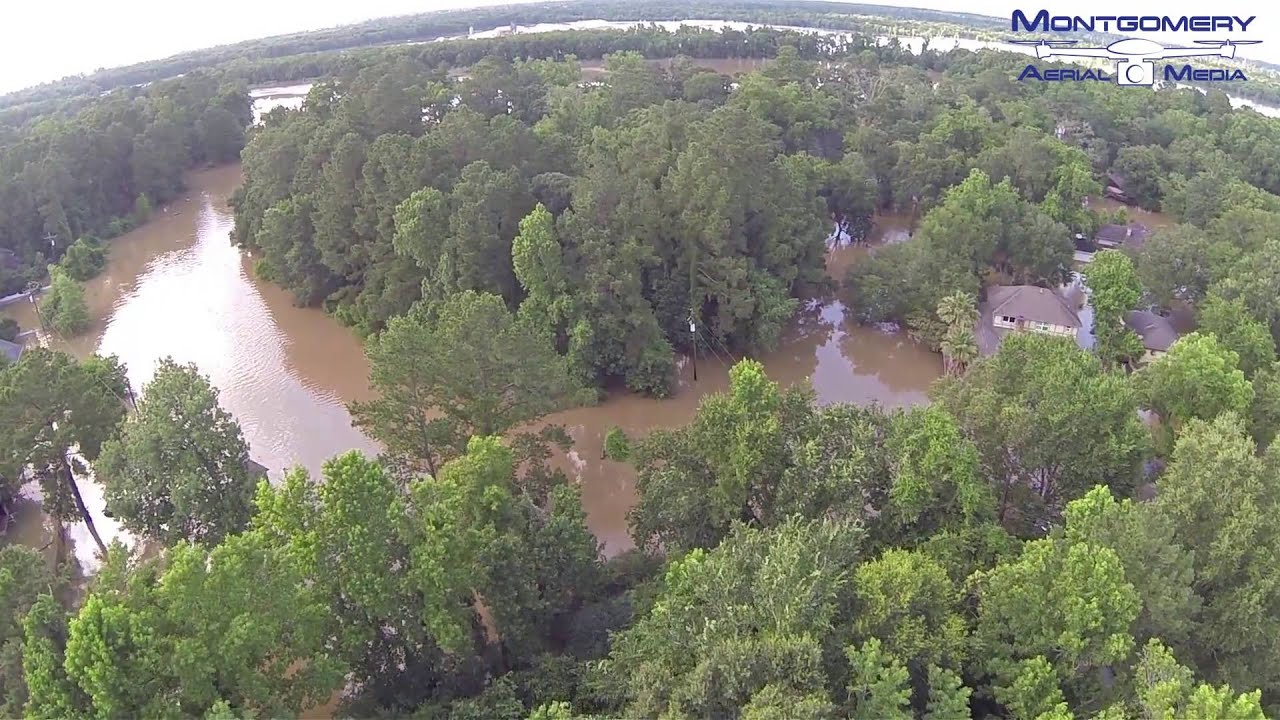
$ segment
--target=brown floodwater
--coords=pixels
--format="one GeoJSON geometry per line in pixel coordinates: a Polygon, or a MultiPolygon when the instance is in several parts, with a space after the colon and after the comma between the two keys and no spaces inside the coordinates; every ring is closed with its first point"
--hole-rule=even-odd
{"type": "MultiPolygon", "coordinates": [[[[352,426],[345,403],[370,397],[367,362],[359,338],[321,310],[294,307],[288,292],[253,277],[252,259],[230,244],[232,217],[226,201],[241,179],[236,165],[191,174],[189,195],[158,212],[150,223],[111,242],[107,269],[85,286],[94,325],[86,335],[66,343],[53,338],[50,344],[83,356],[91,352],[118,354],[135,388],[145,385],[162,357],[195,363],[220,390],[220,402],[239,420],[254,459],[266,465],[277,481],[288,467],[301,466],[316,474],[326,458],[354,448],[373,455],[378,446],[352,426]]],[[[784,385],[811,382],[820,403],[880,403],[890,408],[926,402],[928,385],[942,373],[940,357],[901,335],[846,323],[841,303],[827,299],[811,301],[790,326],[779,349],[759,356],[771,377],[784,385]]],[[[660,400],[619,393],[598,405],[559,413],[547,420],[567,426],[575,447],[558,462],[581,486],[588,523],[611,555],[631,546],[625,515],[635,501],[634,475],[626,465],[602,460],[603,436],[614,425],[633,435],[688,423],[703,395],[726,389],[729,359],[722,354],[698,357],[698,381],[692,380],[692,362],[682,361],[678,390],[671,399],[660,400]]],[[[105,540],[122,534],[113,521],[102,516],[102,491],[89,479],[82,488],[105,540]]],[[[96,564],[82,527],[70,527],[78,558],[89,568],[96,564]]],[[[876,238],[897,240],[905,231],[902,219],[888,219],[878,228],[876,238]]],[[[866,248],[841,248],[831,252],[832,264],[853,262],[866,248]]],[[[27,330],[36,324],[29,305],[6,307],[27,330]]]]}
{"type": "Polygon", "coordinates": [[[844,281],[850,267],[879,247],[903,242],[911,237],[913,218],[906,214],[886,214],[875,215],[872,229],[865,241],[861,243],[851,243],[847,235],[834,235],[828,238],[828,249],[826,265],[828,275],[838,283],[844,281]]]}

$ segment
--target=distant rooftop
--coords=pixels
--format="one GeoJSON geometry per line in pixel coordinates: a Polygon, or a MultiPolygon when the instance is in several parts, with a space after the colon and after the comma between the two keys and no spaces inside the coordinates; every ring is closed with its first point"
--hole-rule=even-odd
{"type": "Polygon", "coordinates": [[[268,468],[265,466],[251,459],[247,459],[245,463],[245,467],[251,477],[261,478],[268,476],[268,468]]]}

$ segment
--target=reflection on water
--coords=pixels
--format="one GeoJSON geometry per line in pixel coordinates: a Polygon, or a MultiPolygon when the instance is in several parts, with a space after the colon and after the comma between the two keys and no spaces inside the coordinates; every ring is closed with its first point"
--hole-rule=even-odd
{"type": "Polygon", "coordinates": [[[300,109],[312,86],[310,83],[261,88],[251,90],[249,94],[253,115],[253,121],[255,125],[261,123],[264,115],[277,107],[283,107],[293,110],[300,109]]]}
{"type": "MultiPolygon", "coordinates": [[[[928,386],[942,374],[941,357],[900,334],[891,334],[846,322],[843,304],[831,300],[813,303],[801,313],[777,350],[759,355],[769,377],[784,386],[811,382],[819,403],[879,403],[890,408],[926,403],[928,386]]],[[[574,452],[560,464],[562,469],[580,481],[588,525],[611,555],[633,547],[627,528],[626,514],[635,502],[634,473],[628,465],[603,459],[604,434],[615,424],[633,438],[661,428],[687,425],[704,395],[728,389],[729,357],[699,357],[697,382],[693,382],[690,362],[681,366],[678,392],[671,399],[659,400],[627,394],[614,395],[598,407],[575,409],[551,416],[547,422],[565,425],[574,441],[574,452]]]]}
{"type": "MultiPolygon", "coordinates": [[[[220,403],[240,421],[253,458],[267,466],[277,480],[285,468],[299,464],[316,473],[325,458],[352,448],[376,453],[376,445],[351,426],[344,404],[350,399],[368,398],[368,369],[358,340],[318,310],[291,307],[287,293],[254,280],[240,252],[229,241],[232,218],[225,202],[240,180],[239,167],[232,166],[191,175],[189,196],[160,211],[152,222],[111,242],[108,268],[86,284],[86,296],[96,323],[89,333],[68,343],[55,341],[54,346],[83,357],[92,352],[117,355],[126,364],[130,381],[136,389],[148,382],[159,360],[169,354],[179,362],[194,362],[220,390],[220,403]]],[[[100,487],[86,479],[80,487],[105,542],[120,535],[118,524],[102,515],[104,504],[100,487]]],[[[82,523],[69,527],[78,560],[93,567],[96,549],[82,523]]],[[[24,329],[37,324],[28,304],[13,307],[24,329]]]]}
{"type": "MultiPolygon", "coordinates": [[[[159,359],[169,354],[180,362],[194,362],[220,390],[220,403],[239,420],[253,455],[278,480],[286,468],[299,464],[316,474],[325,459],[353,448],[374,454],[378,446],[351,426],[345,403],[370,397],[367,364],[359,338],[321,311],[294,307],[288,292],[252,278],[251,261],[228,241],[233,220],[225,202],[240,180],[239,169],[233,166],[192,174],[190,195],[159,213],[154,221],[112,242],[107,269],[85,287],[96,325],[88,335],[61,347],[82,356],[94,351],[117,354],[125,364],[135,388],[147,383],[159,359]]],[[[840,302],[814,302],[794,321],[778,350],[759,356],[771,378],[785,385],[811,382],[820,402],[877,402],[894,407],[925,402],[928,385],[941,373],[940,357],[904,337],[846,323],[840,302]]],[[[690,362],[682,363],[678,393],[667,401],[618,393],[598,406],[565,411],[545,420],[566,425],[576,445],[558,463],[581,484],[588,523],[612,553],[630,547],[625,514],[634,503],[634,475],[628,466],[602,460],[603,435],[615,424],[633,435],[688,423],[703,395],[728,388],[729,357],[698,357],[698,382],[693,382],[690,362]]],[[[105,541],[120,534],[114,522],[102,516],[101,489],[87,479],[82,489],[105,541]]],[[[78,557],[92,565],[94,546],[82,529],[73,529],[78,557]]],[[[876,239],[897,238],[906,226],[891,218],[877,225],[876,239]]],[[[18,318],[28,328],[34,318],[18,318]]]]}
{"type": "Polygon", "coordinates": [[[835,233],[828,240],[828,249],[826,263],[828,275],[838,283],[843,282],[851,266],[880,246],[900,243],[910,238],[912,230],[912,219],[908,214],[877,214],[873,219],[872,229],[865,241],[861,243],[853,243],[846,234],[835,233]]]}

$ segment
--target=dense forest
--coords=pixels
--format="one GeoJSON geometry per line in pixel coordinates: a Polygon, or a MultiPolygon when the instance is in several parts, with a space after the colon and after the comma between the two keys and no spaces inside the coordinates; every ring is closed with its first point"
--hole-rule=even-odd
{"type": "MultiPolygon", "coordinates": [[[[1232,108],[1222,93],[1016,82],[1020,58],[989,52],[918,55],[859,36],[846,43],[791,32],[644,31],[564,34],[371,50],[314,86],[300,110],[277,109],[244,135],[244,87],[210,74],[108,95],[80,113],[83,138],[132,140],[126,122],[98,124],[99,106],[165,114],[222,104],[238,131],[211,145],[197,112],[174,134],[165,174],[244,152],[233,239],[254,254],[256,271],[365,335],[375,398],[348,408],[383,454],[337,453],[316,477],[296,468],[274,485],[254,469],[241,428],[198,368],[165,360],[135,400],[117,359],[32,349],[0,373],[0,509],[33,481],[51,517],[88,520],[80,487],[91,467],[113,517],[141,542],[103,549],[104,565],[87,583],[18,544],[0,548],[0,716],[214,718],[319,716],[438,719],[765,718],[1120,720],[1159,718],[1238,720],[1280,716],[1280,535],[1271,519],[1280,501],[1280,300],[1278,122],[1232,108]],[[692,346],[747,356],[773,345],[803,300],[838,291],[861,322],[896,322],[942,351],[947,367],[927,406],[906,410],[820,404],[806,387],[781,388],[750,358],[733,365],[728,391],[705,398],[690,424],[633,437],[611,432],[606,453],[637,482],[630,526],[636,549],[606,559],[586,525],[578,488],[553,461],[572,441],[562,427],[529,431],[530,422],[619,385],[660,396],[670,391],[678,355],[692,346]],[[1108,173],[1122,175],[1136,202],[1177,219],[1136,250],[1100,252],[1087,268],[1096,347],[1033,332],[1009,334],[991,356],[977,356],[976,303],[997,283],[1058,287],[1070,274],[1074,238],[1120,219],[1091,205],[1108,173]],[[859,242],[886,210],[915,219],[910,239],[872,250],[842,278],[826,277],[824,240],[837,226],[859,242]],[[1121,317],[1142,308],[1193,313],[1199,326],[1147,365],[1121,317]],[[678,54],[773,57],[764,70],[729,78],[678,54]],[[579,58],[607,55],[604,74],[585,82],[579,58]]],[[[67,239],[97,232],[94,197],[62,196],[67,239]]],[[[88,241],[52,272],[57,285],[96,261],[88,241]]],[[[129,185],[130,203],[162,197],[159,186],[129,185]]],[[[152,152],[145,126],[128,158],[152,152]]]]}
{"type": "MultiPolygon", "coordinates": [[[[435,48],[386,51],[384,59],[316,86],[301,112],[280,111],[254,132],[244,154],[246,181],[235,200],[238,242],[262,253],[258,270],[291,289],[301,304],[321,304],[366,335],[417,303],[467,289],[498,293],[513,311],[536,316],[588,385],[622,379],[632,388],[662,394],[675,351],[689,348],[691,318],[699,328],[697,342],[736,353],[770,347],[800,299],[822,281],[821,209],[859,234],[877,208],[921,216],[916,238],[855,267],[848,297],[861,321],[895,321],[936,336],[932,314],[940,299],[957,291],[977,295],[989,271],[1018,282],[1051,283],[1065,280],[1075,232],[1089,236],[1110,218],[1082,207],[1108,170],[1126,176],[1139,202],[1202,226],[1236,201],[1272,207],[1280,184],[1266,150],[1279,140],[1277,124],[1253,112],[1233,112],[1222,93],[1117,94],[1111,87],[1017,83],[1017,58],[992,52],[913,55],[897,47],[786,33],[688,31],[605,35],[628,51],[638,39],[664,48],[755,48],[747,54],[784,56],[767,71],[733,80],[684,61],[660,65],[623,52],[610,55],[607,86],[581,84],[574,61],[484,59],[456,82],[437,69],[435,48]],[[549,249],[538,253],[539,268],[528,255],[532,243],[549,249]]],[[[1261,288],[1274,286],[1265,264],[1235,255],[1216,272],[1239,279],[1227,300],[1248,294],[1250,311],[1280,328],[1280,310],[1261,288]]],[[[532,37],[507,41],[515,50],[556,52],[532,37]]],[[[1141,262],[1143,276],[1157,272],[1150,260],[1141,262]]]]}
{"type": "MultiPolygon", "coordinates": [[[[704,327],[705,340],[736,351],[770,346],[796,307],[795,296],[822,281],[825,198],[835,211],[866,219],[872,210],[859,165],[841,164],[837,129],[821,124],[825,101],[795,82],[786,91],[767,75],[749,77],[729,101],[728,79],[688,63],[673,65],[670,76],[632,53],[609,58],[609,87],[582,88],[576,61],[482,62],[457,86],[401,57],[313,89],[302,112],[270,115],[243,152],[246,181],[235,197],[237,241],[262,253],[257,270],[292,290],[301,304],[323,304],[364,333],[375,332],[420,300],[435,301],[468,289],[499,295],[553,338],[586,383],[622,378],[630,388],[665,394],[673,363],[672,343],[687,343],[689,318],[704,327]],[[781,128],[768,119],[774,109],[786,116],[815,116],[800,128],[781,128]]],[[[784,59],[776,71],[800,70],[784,59]]]]}
{"type": "Polygon", "coordinates": [[[584,523],[577,487],[545,463],[544,438],[475,436],[433,472],[406,479],[395,467],[351,452],[331,459],[320,478],[295,469],[279,486],[253,485],[241,432],[197,369],[164,362],[131,417],[110,391],[111,361],[77,364],[63,355],[37,349],[0,374],[0,409],[11,422],[16,397],[51,402],[50,414],[23,417],[24,434],[61,423],[50,454],[22,456],[20,443],[5,446],[5,462],[31,462],[55,498],[75,483],[61,466],[72,438],[99,438],[79,451],[95,463],[115,517],[167,551],[142,556],[114,546],[83,602],[69,612],[58,601],[67,583],[22,545],[0,551],[5,624],[0,664],[5,714],[38,717],[294,717],[340,694],[340,717],[555,719],[623,717],[860,718],[1261,718],[1280,688],[1275,649],[1280,596],[1274,582],[1276,449],[1260,452],[1235,411],[1179,423],[1175,447],[1145,501],[1133,501],[1151,445],[1135,410],[1151,401],[1146,384],[1176,380],[1195,360],[1126,378],[1065,339],[1023,334],[935,389],[935,405],[902,413],[840,405],[817,407],[808,389],[781,389],[751,360],[734,366],[730,391],[706,398],[690,426],[618,443],[640,474],[632,530],[640,549],[603,561],[584,523]]]}
{"type": "Polygon", "coordinates": [[[29,282],[43,279],[47,263],[58,261],[79,239],[114,238],[147,218],[152,210],[181,193],[183,173],[192,166],[235,160],[243,146],[245,129],[252,118],[245,84],[226,81],[221,74],[198,73],[138,90],[125,90],[109,94],[77,112],[47,116],[19,127],[0,126],[0,297],[20,290],[29,282]]]}

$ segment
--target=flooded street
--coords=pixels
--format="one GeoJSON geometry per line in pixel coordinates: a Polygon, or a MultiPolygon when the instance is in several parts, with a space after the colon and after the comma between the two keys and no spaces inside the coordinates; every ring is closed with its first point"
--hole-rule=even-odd
{"type": "MultiPolygon", "coordinates": [[[[196,364],[220,390],[220,401],[241,424],[253,458],[267,466],[275,480],[288,468],[298,464],[316,474],[327,457],[355,448],[374,455],[378,446],[351,425],[345,403],[369,398],[368,367],[359,338],[320,310],[294,307],[286,291],[252,277],[251,259],[229,243],[232,215],[225,203],[241,179],[236,165],[190,175],[188,196],[159,212],[150,223],[111,242],[107,269],[85,285],[94,324],[89,333],[61,347],[83,357],[92,352],[119,355],[136,389],[147,383],[162,356],[196,364]]],[[[904,337],[846,323],[838,301],[814,302],[795,320],[779,350],[760,356],[770,377],[786,385],[810,381],[820,402],[880,403],[895,407],[926,402],[927,387],[942,371],[940,357],[904,337]]],[[[635,437],[656,428],[679,426],[690,421],[702,395],[727,388],[728,357],[698,357],[698,382],[693,382],[691,364],[684,362],[678,392],[666,401],[619,393],[599,405],[560,413],[547,420],[567,427],[576,445],[560,465],[581,484],[589,524],[611,554],[630,547],[625,515],[634,502],[633,474],[626,465],[601,460],[603,436],[615,424],[635,437]]],[[[100,487],[85,481],[82,488],[105,540],[118,535],[118,526],[104,516],[100,487]]],[[[94,549],[80,526],[71,528],[78,559],[92,567],[94,549]]],[[[6,307],[27,330],[37,324],[29,304],[6,307]]],[[[847,247],[833,252],[832,263],[847,264],[866,247],[847,247]]],[[[899,222],[889,222],[878,233],[902,234],[899,222]]]]}

